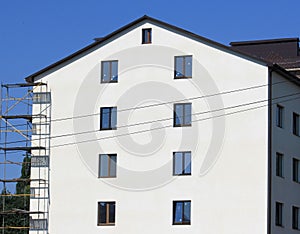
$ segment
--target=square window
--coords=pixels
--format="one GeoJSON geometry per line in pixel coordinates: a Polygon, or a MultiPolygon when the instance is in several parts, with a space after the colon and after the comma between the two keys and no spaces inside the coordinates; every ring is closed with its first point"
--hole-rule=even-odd
{"type": "Polygon", "coordinates": [[[187,126],[191,126],[191,105],[193,104],[189,103],[183,103],[181,104],[174,104],[174,127],[180,127],[187,126]]]}
{"type": "Polygon", "coordinates": [[[142,44],[151,44],[152,42],[152,29],[150,28],[146,28],[148,29],[142,29],[142,44]]]}
{"type": "Polygon", "coordinates": [[[98,226],[111,225],[115,225],[115,202],[98,202],[98,226]]]}
{"type": "Polygon", "coordinates": [[[115,154],[100,154],[99,159],[99,177],[101,178],[105,178],[116,177],[116,171],[117,159],[117,155],[115,154]]]}
{"type": "Polygon", "coordinates": [[[48,224],[47,219],[32,219],[31,216],[29,221],[30,223],[30,230],[38,231],[47,230],[48,228],[48,224]]]}
{"type": "Polygon", "coordinates": [[[280,153],[276,153],[276,176],[283,177],[284,177],[284,158],[283,154],[280,153]]]}
{"type": "Polygon", "coordinates": [[[191,152],[174,152],[173,155],[173,175],[191,175],[191,152]]]}
{"type": "Polygon", "coordinates": [[[102,61],[101,64],[101,83],[114,83],[118,82],[118,61],[102,61]]]}
{"type": "Polygon", "coordinates": [[[292,209],[292,228],[298,230],[300,229],[300,225],[299,227],[300,222],[300,218],[299,211],[300,211],[299,207],[297,207],[293,206],[292,209]]]}
{"type": "Polygon", "coordinates": [[[275,222],[276,226],[283,226],[283,203],[277,202],[276,201],[275,216],[275,222]]]}
{"type": "Polygon", "coordinates": [[[283,122],[284,108],[283,106],[277,105],[276,108],[276,126],[282,128],[283,128],[283,122]]]}
{"type": "Polygon", "coordinates": [[[300,135],[299,128],[299,115],[297,113],[293,113],[293,134],[298,136],[300,135]]]}
{"type": "Polygon", "coordinates": [[[33,95],[33,104],[47,104],[51,103],[51,96],[50,92],[34,92],[33,95]]]}
{"type": "Polygon", "coordinates": [[[117,123],[117,107],[104,107],[100,108],[100,130],[114,130],[118,127],[116,127],[117,123]]]}
{"type": "Polygon", "coordinates": [[[175,59],[175,66],[174,75],[175,79],[188,78],[192,78],[192,56],[176,56],[175,59]]]}
{"type": "Polygon", "coordinates": [[[293,181],[296,182],[300,183],[300,161],[298,159],[294,158],[293,159],[293,181]]]}
{"type": "Polygon", "coordinates": [[[191,223],[191,201],[173,201],[173,225],[190,225],[191,223]]]}

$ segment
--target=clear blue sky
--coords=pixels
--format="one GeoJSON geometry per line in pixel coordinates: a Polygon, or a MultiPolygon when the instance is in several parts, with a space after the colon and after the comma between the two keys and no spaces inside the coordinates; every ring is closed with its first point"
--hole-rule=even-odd
{"type": "Polygon", "coordinates": [[[92,42],[92,38],[104,36],[124,25],[146,14],[150,16],[193,32],[200,35],[227,45],[231,41],[288,37],[300,37],[300,19],[299,14],[300,0],[255,0],[249,1],[233,0],[229,1],[219,0],[192,0],[188,1],[178,0],[169,1],[165,0],[138,1],[134,0],[116,0],[112,1],[96,0],[87,0],[83,1],[75,0],[0,0],[0,80],[5,83],[14,83],[23,82],[23,78],[48,65],[76,51],[92,42]]]}

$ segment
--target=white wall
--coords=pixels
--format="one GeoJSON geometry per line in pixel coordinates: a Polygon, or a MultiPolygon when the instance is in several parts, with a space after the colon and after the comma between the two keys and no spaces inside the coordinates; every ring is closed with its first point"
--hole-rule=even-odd
{"type": "MultiPolygon", "coordinates": [[[[50,225],[49,229],[50,233],[147,233],[172,233],[241,234],[266,233],[267,227],[267,108],[264,102],[232,109],[223,109],[233,106],[267,99],[267,68],[260,65],[187,38],[146,22],[89,54],[45,76],[40,76],[40,80],[47,82],[52,94],[52,120],[67,117],[98,113],[101,106],[117,106],[119,110],[140,106],[168,102],[169,104],[117,113],[119,126],[153,120],[169,118],[158,125],[139,125],[128,129],[120,128],[115,131],[98,131],[92,133],[52,139],[51,144],[50,225]],[[192,100],[193,113],[221,109],[216,112],[193,116],[193,121],[204,118],[211,118],[205,121],[193,122],[192,127],[182,128],[168,127],[164,129],[132,135],[132,139],[128,137],[113,137],[108,139],[64,146],[59,145],[123,134],[162,126],[172,126],[173,104],[176,100],[247,88],[260,85],[263,87],[192,100]],[[118,153],[117,179],[97,179],[98,167],[98,157],[99,153],[118,153]],[[172,152],[192,150],[192,176],[172,177],[172,152]],[[192,200],[191,225],[172,226],[172,204],[172,200],[192,200]],[[97,201],[116,201],[116,225],[108,227],[97,227],[97,201]],[[193,79],[173,80],[174,57],[179,55],[193,55],[193,79]],[[100,68],[101,60],[119,59],[119,82],[115,84],[100,84],[100,68]],[[141,45],[141,29],[149,27],[153,29],[153,43],[149,45],[141,45]],[[243,111],[243,112],[224,116],[224,112],[243,111]],[[258,106],[264,106],[258,109],[246,110],[258,106]]],[[[52,122],[51,130],[52,136],[77,132],[99,130],[99,115],[89,117],[52,122]]]]}
{"type": "Polygon", "coordinates": [[[273,72],[272,98],[273,98],[272,113],[273,111],[272,132],[272,204],[271,208],[273,219],[271,220],[272,224],[272,234],[286,233],[287,234],[298,233],[299,231],[292,229],[292,206],[300,207],[300,184],[293,181],[293,176],[292,161],[294,157],[300,160],[300,152],[299,148],[300,138],[293,134],[292,119],[293,112],[300,113],[300,101],[298,93],[300,93],[300,87],[289,81],[278,74],[273,72]],[[280,202],[284,204],[283,213],[283,227],[279,227],[275,225],[275,202],[280,202]],[[284,178],[278,177],[276,175],[276,152],[284,154],[284,178]],[[278,104],[284,107],[284,117],[283,128],[276,127],[276,105],[278,104]]]}

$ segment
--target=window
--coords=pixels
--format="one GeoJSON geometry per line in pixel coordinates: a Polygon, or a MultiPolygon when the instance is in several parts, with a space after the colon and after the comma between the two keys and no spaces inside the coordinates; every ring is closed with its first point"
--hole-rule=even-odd
{"type": "Polygon", "coordinates": [[[292,228],[298,230],[300,229],[300,225],[299,227],[300,222],[299,207],[297,207],[293,206],[292,209],[292,228]]]}
{"type": "Polygon", "coordinates": [[[34,219],[30,218],[30,230],[37,230],[35,231],[42,230],[47,230],[48,226],[47,219],[34,219]]]}
{"type": "Polygon", "coordinates": [[[277,202],[276,203],[275,218],[275,222],[276,226],[283,226],[283,203],[277,202]]]}
{"type": "Polygon", "coordinates": [[[118,61],[102,61],[101,64],[101,83],[114,83],[118,82],[118,61]]]}
{"type": "Polygon", "coordinates": [[[152,29],[150,28],[146,28],[148,29],[142,29],[142,44],[151,44],[152,42],[152,29]]]}
{"type": "Polygon", "coordinates": [[[283,128],[283,121],[284,107],[283,107],[279,105],[277,105],[276,110],[276,126],[282,128],[283,128]]]}
{"type": "Polygon", "coordinates": [[[283,154],[279,153],[276,153],[276,176],[283,177],[284,177],[284,171],[283,166],[284,168],[284,159],[283,154]]]}
{"type": "Polygon", "coordinates": [[[33,104],[47,104],[51,102],[51,96],[50,92],[34,92],[33,95],[33,104]]]}
{"type": "Polygon", "coordinates": [[[49,165],[49,156],[31,156],[31,167],[48,167],[49,165]]]}
{"type": "Polygon", "coordinates": [[[98,226],[107,225],[115,225],[115,202],[98,202],[98,226]]]}
{"type": "Polygon", "coordinates": [[[190,225],[191,223],[191,201],[173,201],[173,225],[179,225],[181,224],[186,225],[190,225]]]}
{"type": "Polygon", "coordinates": [[[102,178],[116,177],[116,173],[117,155],[115,154],[100,154],[99,161],[99,177],[102,178]]]}
{"type": "Polygon", "coordinates": [[[101,120],[100,121],[100,130],[112,130],[116,129],[117,121],[117,107],[104,107],[100,109],[101,120]]]}
{"type": "Polygon", "coordinates": [[[174,75],[175,79],[186,78],[192,78],[192,56],[176,56],[175,59],[175,68],[174,75]]]}
{"type": "Polygon", "coordinates": [[[191,152],[174,152],[173,155],[173,174],[176,175],[191,175],[191,152]]]}
{"type": "Polygon", "coordinates": [[[175,104],[174,107],[174,127],[191,126],[191,103],[185,103],[181,104],[175,104]]]}
{"type": "Polygon", "coordinates": [[[293,158],[293,181],[300,183],[300,173],[299,175],[300,169],[300,163],[299,163],[300,161],[297,159],[293,158]]]}
{"type": "Polygon", "coordinates": [[[293,134],[298,136],[300,135],[299,128],[299,115],[297,113],[293,113],[293,134]]]}

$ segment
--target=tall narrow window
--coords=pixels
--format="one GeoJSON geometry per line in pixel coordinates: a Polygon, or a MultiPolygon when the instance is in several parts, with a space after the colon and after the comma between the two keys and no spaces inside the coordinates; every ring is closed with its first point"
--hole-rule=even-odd
{"type": "Polygon", "coordinates": [[[276,153],[276,176],[283,177],[284,177],[284,158],[283,154],[280,153],[276,153]]]}
{"type": "Polygon", "coordinates": [[[275,214],[275,222],[276,226],[283,226],[283,203],[277,202],[276,201],[275,214]]]}
{"type": "Polygon", "coordinates": [[[33,95],[33,104],[47,104],[51,102],[51,96],[50,92],[34,92],[33,95]]]}
{"type": "Polygon", "coordinates": [[[117,121],[117,107],[102,107],[100,110],[100,130],[112,130],[116,129],[117,121]]]}
{"type": "Polygon", "coordinates": [[[175,59],[175,66],[174,75],[175,79],[186,78],[192,78],[192,56],[176,56],[175,59]]]}
{"type": "Polygon", "coordinates": [[[173,155],[173,174],[176,175],[191,175],[191,152],[174,152],[173,155]]]}
{"type": "Polygon", "coordinates": [[[114,83],[118,82],[118,61],[102,61],[101,64],[101,83],[114,83]]]}
{"type": "Polygon", "coordinates": [[[297,113],[293,113],[293,134],[298,136],[300,135],[299,128],[299,115],[297,113]]]}
{"type": "Polygon", "coordinates": [[[190,225],[191,223],[191,201],[173,201],[173,225],[190,225]]]}
{"type": "Polygon", "coordinates": [[[299,207],[297,207],[293,206],[292,209],[292,228],[298,230],[300,229],[300,215],[298,214],[300,214],[299,210],[300,211],[299,207]]]}
{"type": "Polygon", "coordinates": [[[293,181],[300,183],[300,161],[298,159],[294,158],[293,159],[293,181]]]}
{"type": "Polygon", "coordinates": [[[100,154],[99,159],[99,177],[101,178],[105,178],[116,177],[116,173],[117,155],[115,154],[100,154]]]}
{"type": "Polygon", "coordinates": [[[142,44],[151,44],[152,42],[152,29],[150,28],[146,28],[148,29],[142,29],[142,44]]]}
{"type": "Polygon", "coordinates": [[[284,107],[280,105],[277,105],[276,110],[276,126],[282,128],[283,128],[283,119],[284,111],[284,107]]]}
{"type": "Polygon", "coordinates": [[[115,225],[115,202],[98,202],[98,226],[107,225],[115,225]]]}
{"type": "Polygon", "coordinates": [[[187,126],[191,126],[191,103],[183,103],[181,104],[174,104],[174,127],[180,127],[187,126]]]}

